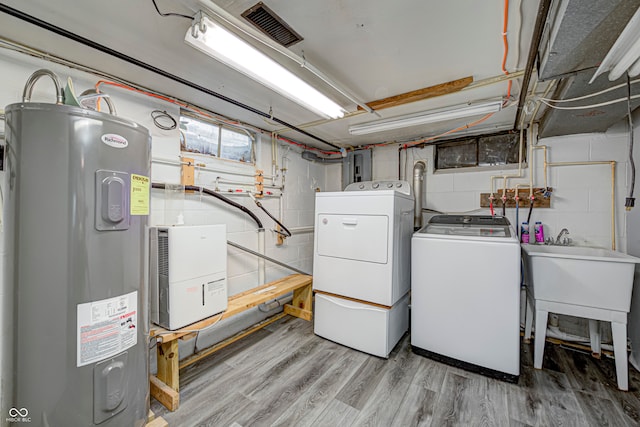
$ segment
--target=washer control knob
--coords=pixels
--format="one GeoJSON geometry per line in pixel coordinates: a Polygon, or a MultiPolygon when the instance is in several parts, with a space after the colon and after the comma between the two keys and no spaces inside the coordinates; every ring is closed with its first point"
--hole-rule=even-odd
{"type": "Polygon", "coordinates": [[[396,186],[397,188],[401,188],[402,187],[402,183],[397,183],[396,186]]]}
{"type": "Polygon", "coordinates": [[[393,183],[388,183],[387,186],[388,188],[392,188],[393,187],[393,183]]]}
{"type": "Polygon", "coordinates": [[[361,190],[365,188],[365,185],[364,184],[360,184],[359,186],[359,190],[360,188],[361,190]]]}
{"type": "Polygon", "coordinates": [[[376,182],[372,184],[372,187],[375,189],[379,188],[379,183],[376,182]]]}

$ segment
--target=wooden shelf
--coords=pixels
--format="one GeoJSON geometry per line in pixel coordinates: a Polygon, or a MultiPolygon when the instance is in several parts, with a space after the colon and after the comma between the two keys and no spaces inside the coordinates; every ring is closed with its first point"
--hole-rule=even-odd
{"type": "Polygon", "coordinates": [[[310,321],[312,317],[312,276],[300,274],[294,274],[233,296],[229,298],[227,310],[221,314],[213,316],[177,330],[170,331],[158,326],[153,326],[150,331],[150,337],[157,337],[157,376],[151,376],[151,395],[171,411],[175,411],[179,405],[179,369],[187,366],[213,353],[247,335],[271,323],[287,314],[310,321]],[[277,315],[192,356],[183,365],[179,363],[178,343],[177,339],[181,338],[185,339],[193,336],[195,331],[201,330],[218,322],[286,294],[293,291],[293,299],[291,303],[284,306],[284,314],[277,315]]]}

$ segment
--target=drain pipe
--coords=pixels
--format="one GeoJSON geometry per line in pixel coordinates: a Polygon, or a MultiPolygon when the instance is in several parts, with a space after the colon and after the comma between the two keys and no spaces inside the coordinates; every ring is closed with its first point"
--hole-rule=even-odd
{"type": "Polygon", "coordinates": [[[413,171],[413,186],[415,202],[414,209],[414,229],[418,229],[422,227],[422,204],[423,186],[424,178],[426,167],[426,163],[423,161],[418,161],[414,164],[413,171]]]}

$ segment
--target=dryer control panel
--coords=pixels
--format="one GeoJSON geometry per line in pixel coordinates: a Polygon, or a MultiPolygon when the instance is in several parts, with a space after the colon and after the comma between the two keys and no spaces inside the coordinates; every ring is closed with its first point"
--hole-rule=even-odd
{"type": "Polygon", "coordinates": [[[397,180],[387,180],[385,181],[374,181],[356,182],[348,185],[345,189],[345,191],[387,191],[392,190],[400,192],[404,194],[411,195],[413,194],[411,185],[407,181],[397,180]]]}

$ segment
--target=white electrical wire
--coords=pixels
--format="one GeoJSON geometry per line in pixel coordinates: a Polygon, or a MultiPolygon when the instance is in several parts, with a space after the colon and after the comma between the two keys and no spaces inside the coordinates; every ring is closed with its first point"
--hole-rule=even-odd
{"type": "MultiPolygon", "coordinates": [[[[627,86],[627,83],[623,83],[603,90],[598,92],[593,93],[578,97],[560,100],[561,99],[538,98],[543,101],[551,102],[556,103],[563,103],[581,100],[596,96],[627,86]]],[[[639,83],[640,79],[630,81],[631,84],[639,83]]]]}
{"type": "MultiPolygon", "coordinates": [[[[566,107],[562,107],[551,104],[544,100],[545,99],[539,98],[540,102],[548,106],[548,107],[560,110],[578,110],[594,108],[614,104],[620,102],[627,101],[627,97],[623,97],[625,98],[620,98],[600,103],[582,106],[566,107]]],[[[636,99],[640,98],[640,95],[635,95],[630,97],[630,99],[636,99]]]]}

